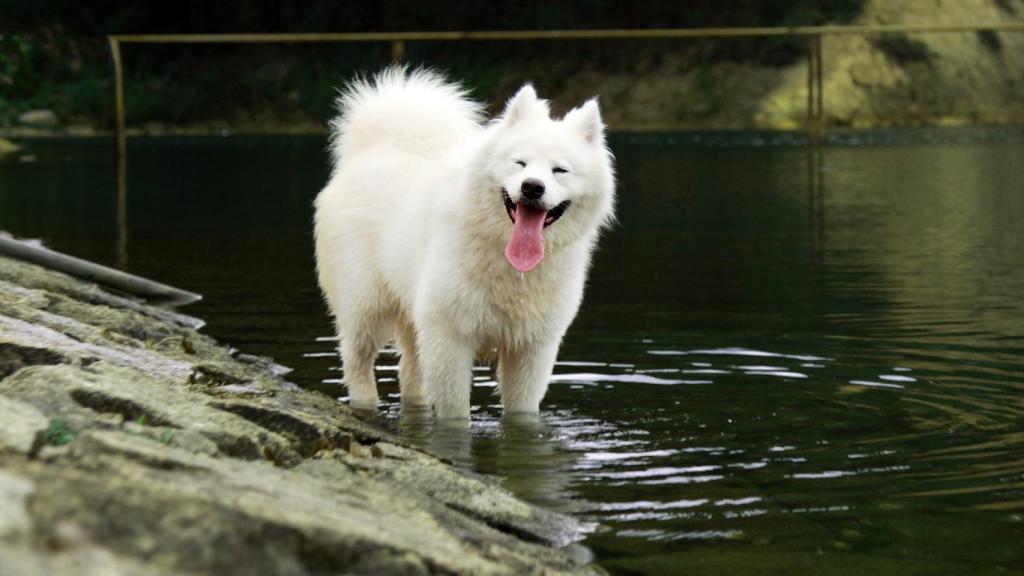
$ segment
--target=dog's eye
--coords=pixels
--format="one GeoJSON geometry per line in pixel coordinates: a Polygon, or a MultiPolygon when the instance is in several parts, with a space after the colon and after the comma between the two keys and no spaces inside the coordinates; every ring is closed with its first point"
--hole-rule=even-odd
{"type": "Polygon", "coordinates": [[[524,161],[520,160],[515,160],[514,163],[520,166],[525,168],[527,164],[524,161]]]}
{"type": "Polygon", "coordinates": [[[551,171],[555,174],[564,174],[570,172],[566,169],[562,167],[556,167],[551,171]]]}

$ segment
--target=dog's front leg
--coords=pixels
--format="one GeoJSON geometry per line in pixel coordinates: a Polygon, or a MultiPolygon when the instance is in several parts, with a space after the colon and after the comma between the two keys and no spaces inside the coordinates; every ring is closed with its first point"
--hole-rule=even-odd
{"type": "Polygon", "coordinates": [[[425,391],[439,419],[468,419],[470,414],[470,395],[472,380],[471,373],[475,347],[474,342],[440,330],[425,330],[420,332],[419,351],[425,386],[425,391]]]}
{"type": "Polygon", "coordinates": [[[547,389],[559,346],[559,340],[549,342],[522,346],[513,348],[503,347],[499,350],[499,388],[501,393],[503,409],[506,413],[536,413],[547,389]]]}

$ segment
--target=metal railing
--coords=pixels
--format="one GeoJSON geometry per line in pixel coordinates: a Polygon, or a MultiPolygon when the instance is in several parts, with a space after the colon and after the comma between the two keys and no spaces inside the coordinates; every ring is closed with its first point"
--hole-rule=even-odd
{"type": "MultiPolygon", "coordinates": [[[[114,87],[117,187],[118,252],[121,267],[127,262],[126,119],[122,46],[129,44],[228,44],[251,43],[389,43],[392,62],[404,61],[406,42],[502,41],[559,40],[614,40],[803,37],[808,39],[807,72],[807,105],[806,128],[810,154],[818,156],[817,147],[825,141],[825,130],[822,45],[825,36],[906,34],[965,33],[988,31],[995,32],[1024,32],[1024,22],[1008,23],[947,25],[901,25],[769,27],[681,29],[639,29],[520,31],[457,31],[423,32],[222,34],[108,35],[115,78],[114,87]]],[[[808,164],[813,178],[813,162],[808,164]]]]}
{"type": "Polygon", "coordinates": [[[443,42],[466,41],[601,40],[681,39],[780,37],[807,37],[809,44],[807,70],[808,99],[806,128],[810,144],[822,143],[825,134],[824,111],[822,41],[825,36],[858,35],[961,33],[988,31],[995,32],[1024,32],[1024,23],[1006,23],[941,25],[877,25],[726,28],[646,29],[495,31],[383,32],[361,33],[267,33],[245,34],[129,34],[108,36],[115,76],[115,131],[118,155],[125,154],[125,123],[124,80],[121,52],[122,45],[133,44],[322,43],[390,43],[392,62],[403,61],[406,42],[439,41],[443,42]]]}

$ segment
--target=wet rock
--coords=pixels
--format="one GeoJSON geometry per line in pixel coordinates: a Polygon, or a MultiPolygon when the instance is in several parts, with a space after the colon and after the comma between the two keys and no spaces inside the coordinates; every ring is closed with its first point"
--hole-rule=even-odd
{"type": "Polygon", "coordinates": [[[22,149],[21,147],[8,140],[0,137],[0,155],[2,155],[16,152],[22,149]]]}
{"type": "Polygon", "coordinates": [[[39,267],[29,263],[4,257],[0,269],[0,294],[6,294],[10,290],[16,291],[19,298],[27,297],[34,290],[38,297],[45,295],[63,295],[82,306],[97,305],[101,307],[89,315],[88,308],[76,309],[75,313],[86,314],[100,322],[107,324],[102,316],[106,314],[118,315],[123,318],[127,314],[132,312],[151,317],[165,324],[197,329],[204,325],[201,320],[161,308],[146,305],[136,300],[106,292],[95,284],[74,278],[62,273],[48,270],[45,274],[39,274],[39,267]]]}
{"type": "Polygon", "coordinates": [[[59,123],[57,115],[54,111],[46,109],[39,109],[24,112],[17,117],[18,123],[26,126],[39,127],[56,127],[59,123]]]}
{"type": "Polygon", "coordinates": [[[522,502],[488,478],[470,475],[407,444],[326,396],[304,391],[280,378],[287,371],[266,358],[246,357],[193,330],[187,318],[104,292],[91,284],[0,256],[0,554],[4,559],[0,573],[33,574],[496,574],[573,574],[602,573],[582,556],[555,548],[580,537],[577,521],[522,502]]]}
{"type": "Polygon", "coordinates": [[[383,442],[373,445],[373,459],[355,459],[346,462],[354,469],[366,472],[377,478],[393,484],[401,490],[425,494],[451,508],[478,519],[498,529],[515,534],[526,540],[556,546],[564,546],[577,539],[582,527],[567,518],[524,503],[489,479],[460,472],[430,456],[415,450],[383,442]]]}

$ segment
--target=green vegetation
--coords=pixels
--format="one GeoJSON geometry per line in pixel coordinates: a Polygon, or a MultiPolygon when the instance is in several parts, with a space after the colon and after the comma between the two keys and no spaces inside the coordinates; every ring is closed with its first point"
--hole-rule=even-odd
{"type": "Polygon", "coordinates": [[[910,38],[904,34],[885,34],[872,41],[875,45],[890,61],[900,65],[930,62],[934,55],[927,45],[920,40],[910,38]]]}
{"type": "Polygon", "coordinates": [[[977,32],[977,37],[980,43],[986,48],[995,53],[998,53],[1002,51],[1002,43],[997,33],[991,30],[983,30],[977,32]]]}
{"type": "Polygon", "coordinates": [[[78,432],[70,429],[62,419],[53,419],[44,436],[44,441],[47,445],[56,446],[62,446],[70,443],[77,437],[78,432]]]}
{"type": "MultiPolygon", "coordinates": [[[[132,429],[122,425],[122,431],[130,435],[153,439],[165,445],[171,445],[174,439],[174,431],[170,428],[163,430],[160,434],[155,436],[151,433],[147,431],[141,431],[137,429],[132,429]]],[[[145,415],[141,415],[130,422],[140,427],[147,427],[151,426],[145,415]]]]}
{"type": "Polygon", "coordinates": [[[42,108],[56,110],[63,120],[79,121],[107,125],[112,115],[110,110],[111,92],[110,70],[107,63],[82,49],[91,43],[59,39],[45,32],[28,34],[6,34],[0,37],[0,125],[8,124],[19,114],[27,110],[42,108]]]}

